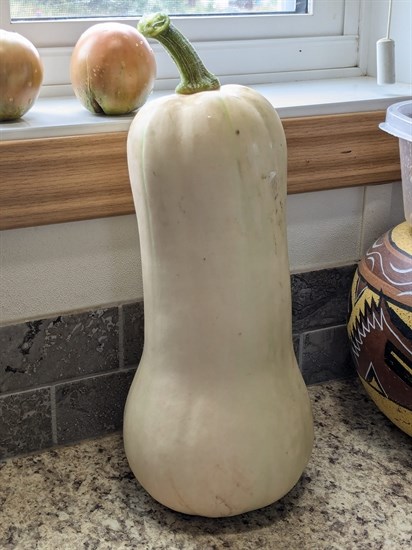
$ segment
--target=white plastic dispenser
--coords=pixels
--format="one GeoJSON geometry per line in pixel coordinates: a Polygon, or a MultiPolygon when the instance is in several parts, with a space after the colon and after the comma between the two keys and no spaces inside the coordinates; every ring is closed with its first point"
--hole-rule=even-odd
{"type": "Polygon", "coordinates": [[[387,110],[385,122],[380,124],[380,128],[390,134],[399,138],[399,142],[403,195],[405,218],[412,231],[412,100],[408,100],[391,105],[387,110]]]}

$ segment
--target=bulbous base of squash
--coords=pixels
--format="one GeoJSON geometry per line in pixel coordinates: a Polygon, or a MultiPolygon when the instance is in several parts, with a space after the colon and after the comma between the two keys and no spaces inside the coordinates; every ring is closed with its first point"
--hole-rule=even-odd
{"type": "Polygon", "coordinates": [[[143,488],[157,501],[173,510],[186,514],[210,517],[232,516],[264,507],[282,498],[298,481],[310,457],[313,441],[313,431],[311,409],[307,391],[296,363],[285,367],[285,377],[276,379],[275,372],[262,366],[246,383],[242,376],[228,384],[222,370],[222,380],[212,380],[206,375],[196,386],[188,379],[186,385],[168,370],[162,377],[150,376],[149,371],[157,371],[156,365],[147,363],[143,360],[136,375],[127,400],[124,423],[124,441],[126,454],[132,471],[143,488]]]}
{"type": "MultiPolygon", "coordinates": [[[[224,491],[216,491],[213,493],[207,490],[196,495],[197,503],[185,502],[185,491],[180,492],[176,489],[173,495],[168,495],[164,492],[151,492],[137,479],[142,486],[150,495],[155,500],[173,511],[193,516],[216,518],[231,517],[258,510],[275,503],[292,490],[299,480],[309,459],[309,455],[300,468],[296,469],[295,476],[291,476],[291,471],[282,482],[283,488],[279,487],[273,488],[271,493],[265,498],[254,496],[252,492],[246,496],[238,494],[234,491],[229,497],[224,497],[224,491]]],[[[228,476],[236,488],[240,485],[239,482],[232,479],[233,476],[228,476]]]]}

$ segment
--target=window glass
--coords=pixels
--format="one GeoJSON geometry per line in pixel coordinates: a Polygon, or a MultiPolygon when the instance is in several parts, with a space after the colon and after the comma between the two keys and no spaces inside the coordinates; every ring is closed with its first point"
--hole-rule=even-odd
{"type": "Polygon", "coordinates": [[[111,18],[128,17],[135,17],[147,13],[158,11],[165,11],[171,15],[226,15],[276,13],[281,14],[308,13],[308,0],[63,0],[59,1],[51,0],[10,0],[11,21],[32,20],[65,19],[107,17],[111,18]]]}
{"type": "MultiPolygon", "coordinates": [[[[0,0],[0,21],[3,29],[20,33],[31,41],[39,49],[45,68],[44,88],[49,87],[49,93],[65,93],[70,89],[69,68],[72,49],[83,32],[103,19],[120,22],[136,27],[141,15],[162,10],[170,14],[175,25],[194,44],[208,68],[221,78],[246,84],[312,78],[351,76],[360,74],[358,29],[361,0],[0,0]]],[[[150,41],[157,60],[157,87],[173,89],[176,68],[162,47],[154,41],[150,41]]]]}

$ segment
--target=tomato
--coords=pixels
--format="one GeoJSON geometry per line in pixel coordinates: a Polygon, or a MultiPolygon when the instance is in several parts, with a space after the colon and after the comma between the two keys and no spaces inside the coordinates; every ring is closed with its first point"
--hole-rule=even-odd
{"type": "Polygon", "coordinates": [[[129,113],[142,106],[153,89],[154,82],[156,75],[156,64],[153,52],[144,36],[133,27],[120,23],[108,22],[94,25],[82,34],[74,48],[71,58],[71,81],[75,94],[84,107],[95,113],[103,113],[107,115],[119,115],[129,113]]]}
{"type": "Polygon", "coordinates": [[[23,115],[32,107],[39,93],[43,78],[43,66],[38,52],[34,45],[27,39],[18,33],[7,31],[0,29],[0,121],[19,119],[23,115]]]}

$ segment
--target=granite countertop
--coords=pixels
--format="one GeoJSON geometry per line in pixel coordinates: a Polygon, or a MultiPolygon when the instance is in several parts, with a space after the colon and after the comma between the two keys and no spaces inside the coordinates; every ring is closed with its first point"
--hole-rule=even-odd
{"type": "Polygon", "coordinates": [[[186,516],[169,510],[156,502],[139,486],[130,471],[123,450],[121,435],[115,434],[98,439],[9,460],[0,465],[0,549],[41,549],[54,550],[105,549],[178,550],[261,549],[265,550],[326,549],[358,550],[367,549],[404,549],[412,547],[412,464],[411,439],[396,428],[375,408],[356,379],[349,379],[309,387],[314,412],[316,441],[311,460],[299,482],[282,500],[263,509],[232,518],[212,519],[186,516]]]}

